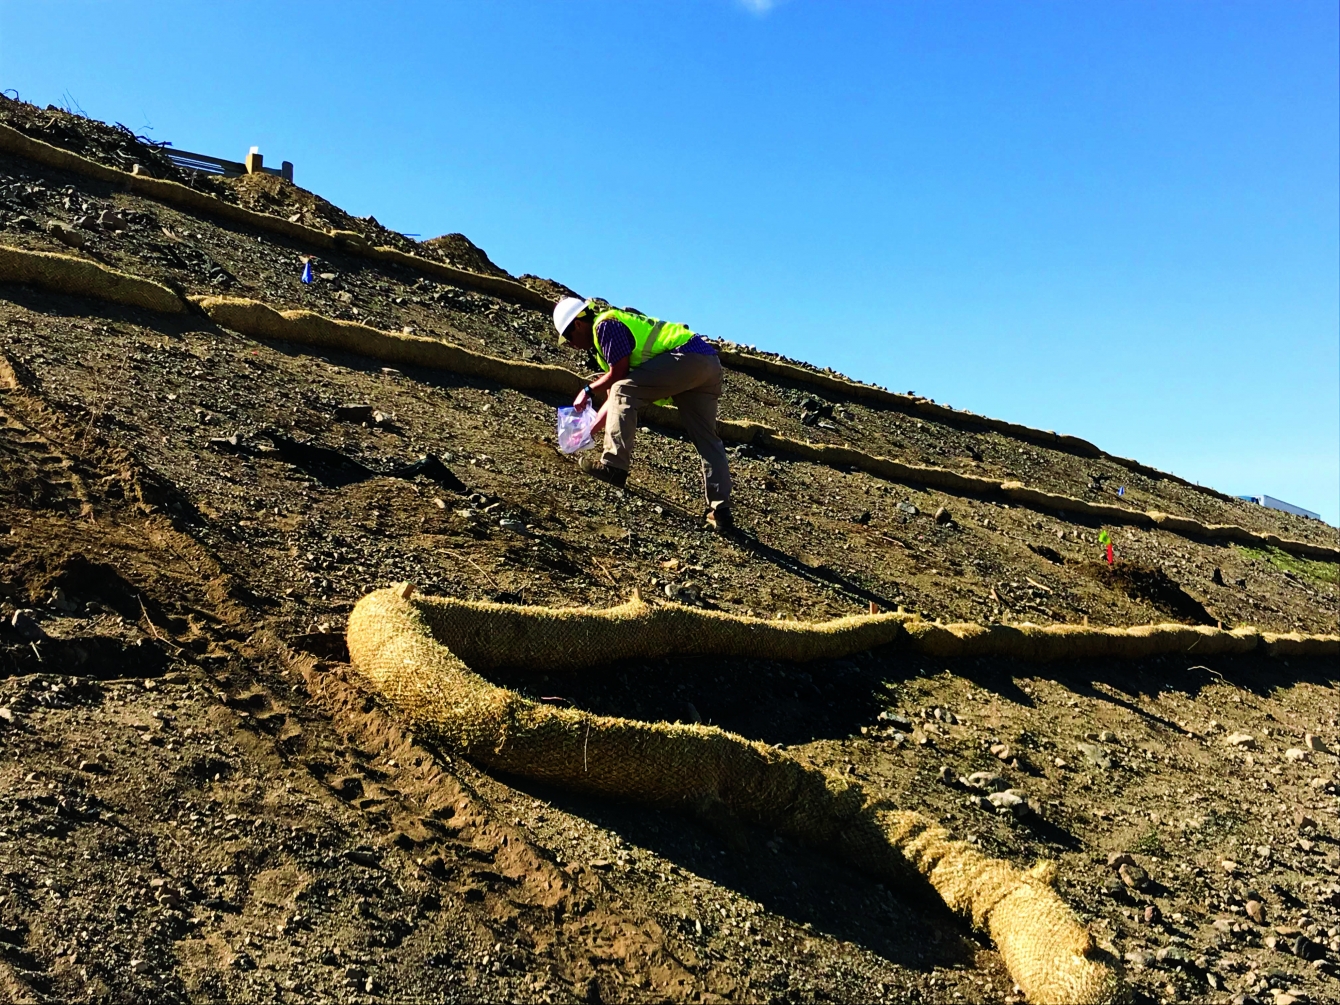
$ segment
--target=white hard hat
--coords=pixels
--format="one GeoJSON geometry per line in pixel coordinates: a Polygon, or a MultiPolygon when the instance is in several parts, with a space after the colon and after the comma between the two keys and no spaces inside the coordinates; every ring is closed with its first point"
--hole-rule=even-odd
{"type": "Polygon", "coordinates": [[[559,301],[553,310],[553,320],[561,341],[564,333],[571,323],[589,304],[591,300],[574,297],[566,297],[559,301]]]}

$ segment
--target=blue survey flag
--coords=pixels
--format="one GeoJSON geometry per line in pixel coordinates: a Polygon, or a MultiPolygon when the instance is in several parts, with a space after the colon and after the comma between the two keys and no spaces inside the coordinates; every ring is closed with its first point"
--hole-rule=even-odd
{"type": "Polygon", "coordinates": [[[310,261],[304,262],[301,280],[304,284],[310,284],[313,282],[314,278],[312,266],[310,261]]]}

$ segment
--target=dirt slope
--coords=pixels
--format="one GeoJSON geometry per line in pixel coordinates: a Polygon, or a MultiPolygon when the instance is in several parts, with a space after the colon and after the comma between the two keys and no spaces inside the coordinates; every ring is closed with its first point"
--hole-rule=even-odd
{"type": "MultiPolygon", "coordinates": [[[[366,589],[409,578],[425,591],[524,602],[612,604],[632,591],[731,610],[810,619],[899,604],[928,618],[1127,624],[1167,620],[1334,633],[1337,623],[1336,566],[1122,527],[1115,571],[1101,561],[1097,524],[913,488],[743,448],[732,451],[743,539],[726,543],[700,530],[697,465],[686,441],[648,428],[626,494],[582,478],[552,447],[552,401],[457,377],[246,339],[194,315],[172,318],[9,286],[0,289],[0,744],[0,989],[12,1000],[984,1001],[1014,996],[996,953],[915,892],[880,889],[846,868],[763,833],[710,831],[686,816],[584,799],[487,775],[412,735],[359,690],[343,661],[342,619],[366,589]]],[[[1340,997],[1340,779],[1333,750],[1340,748],[1335,666],[1248,658],[1034,666],[1003,661],[936,661],[883,650],[820,665],[675,660],[595,669],[577,682],[517,670],[508,683],[602,712],[716,723],[865,779],[1012,860],[1058,859],[1063,890],[1149,1000],[1273,1000],[1268,989],[1340,997]],[[1001,816],[961,779],[986,770],[1028,794],[1031,812],[1001,816]]],[[[322,256],[312,287],[298,281],[306,250],[13,159],[0,159],[0,243],[61,251],[45,224],[119,211],[124,229],[83,224],[84,254],[192,293],[224,291],[581,369],[552,343],[544,314],[355,257],[322,256]]],[[[1089,497],[1137,505],[1334,545],[1334,529],[1054,450],[731,372],[722,411],[807,437],[1089,497]]],[[[279,184],[270,211],[320,204],[279,184]]],[[[8,121],[43,114],[6,102],[8,121]]]]}

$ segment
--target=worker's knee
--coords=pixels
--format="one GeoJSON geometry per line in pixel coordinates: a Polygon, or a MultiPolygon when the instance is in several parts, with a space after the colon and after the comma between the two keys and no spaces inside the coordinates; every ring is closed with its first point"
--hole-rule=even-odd
{"type": "Polygon", "coordinates": [[[626,379],[611,384],[608,392],[612,406],[619,409],[624,409],[636,407],[636,388],[632,380],[626,379]]]}

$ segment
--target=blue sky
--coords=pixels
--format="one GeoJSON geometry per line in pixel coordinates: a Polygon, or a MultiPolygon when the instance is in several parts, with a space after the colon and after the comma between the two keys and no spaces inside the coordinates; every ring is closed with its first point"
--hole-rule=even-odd
{"type": "Polygon", "coordinates": [[[1269,492],[1340,522],[1340,40],[1335,2],[996,3],[691,0],[359,4],[0,2],[0,84],[39,104],[66,102],[184,148],[240,158],[249,146],[297,164],[297,181],[353,212],[424,237],[461,230],[511,272],[535,272],[718,336],[771,349],[972,410],[1083,436],[1106,448],[1230,492],[1269,492]]]}

